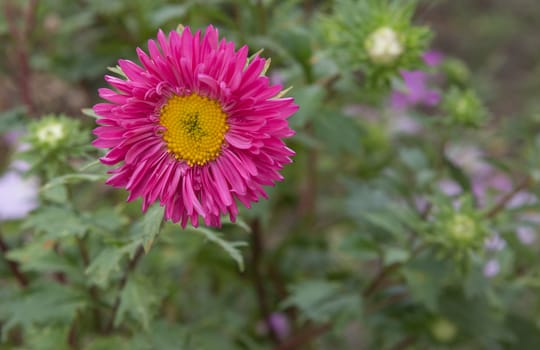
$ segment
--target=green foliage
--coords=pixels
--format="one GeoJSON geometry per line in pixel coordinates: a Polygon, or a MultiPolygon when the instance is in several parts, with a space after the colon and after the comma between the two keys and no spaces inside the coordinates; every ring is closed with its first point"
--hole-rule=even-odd
{"type": "Polygon", "coordinates": [[[323,33],[333,53],[342,63],[345,73],[359,69],[365,74],[366,85],[373,87],[388,85],[391,79],[397,75],[400,69],[411,69],[421,66],[421,55],[426,49],[431,34],[428,28],[419,26],[414,26],[411,22],[415,7],[415,1],[375,0],[360,1],[348,0],[340,0],[335,3],[332,15],[323,18],[323,33]]]}
{"type": "Polygon", "coordinates": [[[19,0],[0,5],[0,303],[0,349],[33,350],[133,350],[388,349],[539,349],[540,263],[539,253],[540,107],[536,98],[540,68],[536,31],[540,8],[535,0],[494,1],[488,6],[477,6],[474,2],[373,0],[302,1],[298,0],[185,0],[91,0],[85,1],[19,0]],[[98,159],[104,155],[91,145],[97,116],[92,109],[105,73],[127,78],[117,64],[119,57],[137,61],[135,47],[147,48],[146,40],[155,38],[158,28],[174,31],[181,23],[197,30],[213,23],[238,48],[248,43],[251,58],[263,52],[273,61],[264,68],[271,83],[283,85],[301,108],[289,121],[296,134],[287,144],[295,151],[294,162],[283,169],[284,181],[266,189],[270,199],[241,209],[235,224],[225,219],[221,228],[181,226],[163,221],[164,208],[156,202],[142,214],[140,201],[125,203],[126,192],[105,185],[107,168],[98,159]],[[423,57],[433,36],[435,49],[443,49],[441,62],[429,62],[423,57]],[[406,73],[422,73],[412,82],[404,78],[406,73]]]}

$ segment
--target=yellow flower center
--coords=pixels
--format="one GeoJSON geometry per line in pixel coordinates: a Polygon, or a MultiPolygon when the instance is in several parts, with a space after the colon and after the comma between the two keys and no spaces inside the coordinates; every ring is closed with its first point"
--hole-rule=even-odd
{"type": "Polygon", "coordinates": [[[219,156],[226,132],[228,130],[227,117],[226,113],[222,110],[219,102],[196,94],[185,96],[173,95],[161,109],[160,114],[160,124],[166,129],[163,133],[163,138],[167,145],[168,150],[173,153],[178,160],[183,160],[191,166],[196,165],[203,165],[219,156]]]}

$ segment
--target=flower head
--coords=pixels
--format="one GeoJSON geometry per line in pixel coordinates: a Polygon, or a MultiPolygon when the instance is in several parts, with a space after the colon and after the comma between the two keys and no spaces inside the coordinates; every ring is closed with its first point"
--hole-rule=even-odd
{"type": "Polygon", "coordinates": [[[148,40],[149,54],[138,48],[137,52],[141,65],[127,60],[119,60],[119,66],[126,79],[109,76],[104,78],[116,91],[105,88],[99,90],[100,96],[110,102],[94,105],[94,111],[101,117],[97,122],[95,146],[110,149],[101,160],[106,165],[121,164],[112,171],[107,183],[113,186],[126,188],[130,193],[128,201],[142,196],[143,211],[156,201],[165,207],[165,218],[186,225],[189,220],[196,227],[201,216],[207,225],[220,226],[220,215],[228,213],[233,222],[238,212],[236,199],[248,207],[261,197],[267,197],[262,185],[272,185],[283,178],[279,173],[283,166],[291,162],[292,150],[286,147],[283,139],[293,135],[294,131],[289,128],[287,120],[298,108],[292,98],[280,98],[281,85],[271,85],[264,75],[268,62],[257,55],[249,60],[247,46],[236,51],[232,42],[218,39],[218,30],[209,25],[204,34],[199,31],[193,34],[188,26],[180,33],[172,30],[168,35],[159,30],[157,41],[148,40]]]}

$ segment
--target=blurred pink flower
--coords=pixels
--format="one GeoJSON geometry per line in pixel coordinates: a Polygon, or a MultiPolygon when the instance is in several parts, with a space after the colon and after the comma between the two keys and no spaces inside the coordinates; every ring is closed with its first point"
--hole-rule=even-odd
{"type": "Polygon", "coordinates": [[[521,243],[525,245],[529,245],[533,243],[536,239],[536,232],[532,227],[526,226],[521,226],[517,228],[516,233],[517,236],[521,243]]]}
{"type": "Polygon", "coordinates": [[[268,325],[272,328],[273,333],[281,340],[287,338],[290,334],[291,329],[289,321],[287,317],[284,313],[280,312],[272,312],[268,317],[267,322],[260,321],[257,325],[256,329],[259,334],[268,334],[269,332],[268,325]]]}
{"type": "Polygon", "coordinates": [[[484,266],[483,272],[485,277],[490,278],[495,277],[500,271],[500,266],[499,262],[495,259],[489,259],[484,266]]]}
{"type": "Polygon", "coordinates": [[[493,251],[500,251],[505,248],[506,244],[506,242],[499,234],[495,234],[485,239],[484,246],[486,250],[493,251]]]}
{"type": "Polygon", "coordinates": [[[429,66],[436,66],[440,64],[444,58],[444,56],[440,51],[434,50],[427,50],[422,56],[423,61],[429,66]]]}
{"type": "Polygon", "coordinates": [[[429,84],[430,74],[422,71],[410,71],[402,70],[401,73],[406,88],[402,91],[395,90],[391,96],[391,105],[393,109],[400,110],[406,109],[418,105],[431,106],[435,106],[441,101],[441,94],[436,90],[429,88],[429,84]]]}
{"type": "Polygon", "coordinates": [[[444,179],[438,182],[439,188],[442,192],[448,196],[452,197],[458,195],[462,192],[460,185],[456,182],[452,180],[448,179],[444,179]]]}
{"type": "Polygon", "coordinates": [[[8,170],[0,179],[0,221],[19,219],[24,218],[30,212],[38,206],[38,191],[39,190],[38,181],[34,178],[23,178],[21,174],[13,170],[8,170]]]}

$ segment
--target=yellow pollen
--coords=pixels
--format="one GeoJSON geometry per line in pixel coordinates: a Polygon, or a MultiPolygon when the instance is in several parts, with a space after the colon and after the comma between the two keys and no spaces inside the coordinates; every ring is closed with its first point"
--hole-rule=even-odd
{"type": "Polygon", "coordinates": [[[228,130],[227,115],[221,110],[220,102],[195,94],[184,96],[173,95],[161,109],[160,114],[160,124],[166,129],[163,133],[163,138],[167,145],[168,150],[173,153],[176,159],[186,161],[189,166],[198,165],[203,165],[219,156],[226,132],[228,130]]]}

